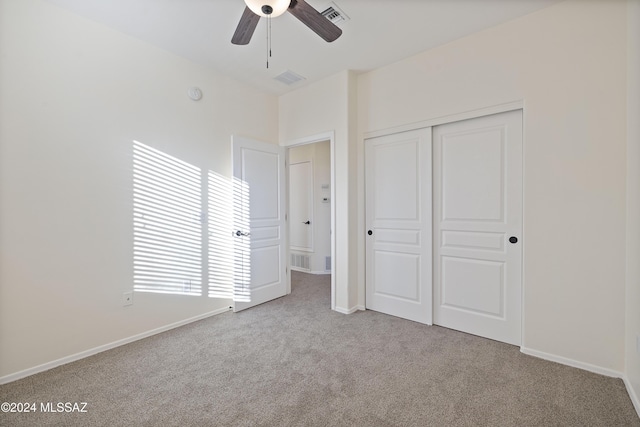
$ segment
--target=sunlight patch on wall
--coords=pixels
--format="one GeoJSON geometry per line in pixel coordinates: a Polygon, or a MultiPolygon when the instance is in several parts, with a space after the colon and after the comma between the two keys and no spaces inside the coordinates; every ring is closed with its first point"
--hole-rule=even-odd
{"type": "Polygon", "coordinates": [[[231,184],[229,179],[209,170],[208,177],[208,263],[209,267],[208,276],[208,296],[214,298],[226,298],[245,302],[250,301],[250,238],[248,234],[250,229],[248,185],[240,180],[234,179],[231,184]]]}
{"type": "Polygon", "coordinates": [[[251,301],[251,262],[250,258],[251,254],[250,221],[250,191],[248,183],[234,177],[233,182],[233,227],[233,269],[234,301],[246,302],[251,301]]]}
{"type": "Polygon", "coordinates": [[[134,140],[133,148],[134,264],[134,291],[195,295],[202,295],[202,274],[201,173],[199,168],[134,140]]]}
{"type": "Polygon", "coordinates": [[[234,253],[233,249],[232,222],[232,190],[229,179],[209,170],[208,175],[208,255],[209,270],[208,275],[208,297],[233,299],[233,259],[234,253]]]}

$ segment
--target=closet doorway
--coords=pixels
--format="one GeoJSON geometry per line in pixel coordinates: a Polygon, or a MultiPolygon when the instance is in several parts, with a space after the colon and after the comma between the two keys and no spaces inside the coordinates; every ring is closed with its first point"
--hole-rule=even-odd
{"type": "Polygon", "coordinates": [[[523,197],[522,146],[522,110],[516,110],[365,140],[366,196],[366,308],[429,324],[435,324],[516,345],[521,345],[522,289],[522,211],[523,197]]]}

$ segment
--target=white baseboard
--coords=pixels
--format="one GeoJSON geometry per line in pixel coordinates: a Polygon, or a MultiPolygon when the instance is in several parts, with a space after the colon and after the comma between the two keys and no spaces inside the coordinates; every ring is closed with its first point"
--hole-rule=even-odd
{"type": "Polygon", "coordinates": [[[331,273],[331,271],[314,271],[303,269],[296,267],[290,267],[292,271],[302,272],[302,273],[318,275],[330,275],[331,273]]]}
{"type": "Polygon", "coordinates": [[[563,357],[539,351],[521,347],[520,351],[525,354],[547,360],[569,366],[589,371],[594,373],[616,378],[622,378],[629,396],[638,415],[640,418],[640,400],[630,382],[625,374],[621,372],[609,369],[563,357]]]}
{"type": "Polygon", "coordinates": [[[591,364],[543,352],[523,347],[521,347],[520,351],[525,354],[543,359],[577,368],[606,376],[618,378],[624,378],[624,374],[621,372],[591,364]]]}
{"type": "Polygon", "coordinates": [[[190,318],[161,327],[110,343],[52,361],[8,375],[0,377],[0,385],[8,383],[66,364],[118,347],[154,335],[197,321],[219,314],[229,311],[231,308],[224,308],[190,318]]]}
{"type": "Polygon", "coordinates": [[[357,311],[364,311],[365,307],[363,306],[357,305],[349,309],[344,308],[335,306],[335,311],[336,311],[343,314],[352,314],[356,312],[357,311]]]}
{"type": "Polygon", "coordinates": [[[636,411],[639,417],[640,417],[640,399],[638,395],[636,393],[630,382],[626,376],[623,377],[623,378],[627,391],[636,411]]]}

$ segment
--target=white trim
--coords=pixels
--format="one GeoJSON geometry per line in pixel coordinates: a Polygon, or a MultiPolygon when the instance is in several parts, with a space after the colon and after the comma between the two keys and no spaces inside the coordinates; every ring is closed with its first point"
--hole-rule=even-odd
{"type": "Polygon", "coordinates": [[[290,267],[291,271],[295,271],[307,274],[320,275],[331,275],[331,271],[322,270],[316,271],[307,270],[302,268],[292,266],[290,267]]]}
{"type": "MultiPolygon", "coordinates": [[[[330,198],[331,202],[330,225],[331,238],[330,242],[331,256],[332,261],[336,259],[336,241],[335,237],[336,221],[336,199],[335,194],[336,190],[335,167],[335,131],[329,131],[288,141],[281,142],[280,145],[287,148],[303,145],[326,141],[330,141],[330,198]]],[[[331,309],[336,311],[336,274],[331,274],[331,309]]],[[[290,255],[289,242],[287,239],[287,265],[290,265],[290,255]]],[[[287,149],[286,153],[287,163],[288,161],[289,153],[287,149]]],[[[335,267],[333,264],[331,273],[335,273],[335,267]]],[[[287,194],[289,190],[289,185],[287,180],[287,194]]]]}
{"type": "MultiPolygon", "coordinates": [[[[297,246],[289,245],[291,252],[303,252],[306,254],[315,252],[313,249],[303,248],[297,246]]],[[[302,253],[301,255],[303,255],[302,253]]]]}
{"type": "Polygon", "coordinates": [[[346,309],[341,307],[335,307],[334,310],[342,314],[352,314],[358,311],[364,311],[365,307],[360,305],[356,305],[350,309],[346,309]]]}
{"type": "Polygon", "coordinates": [[[39,373],[52,369],[59,366],[83,359],[90,356],[155,335],[191,323],[229,311],[231,307],[226,307],[214,311],[190,318],[132,336],[71,355],[8,375],[0,377],[0,385],[8,383],[39,373]]]}
{"type": "Polygon", "coordinates": [[[329,140],[333,141],[334,137],[334,131],[329,131],[318,134],[306,137],[298,138],[290,141],[286,141],[280,144],[281,146],[288,147],[292,147],[302,145],[310,144],[329,140]]]}
{"type": "Polygon", "coordinates": [[[638,189],[640,137],[640,123],[637,119],[640,113],[640,80],[638,76],[640,69],[640,2],[629,0],[627,4],[627,150],[626,156],[627,174],[626,211],[627,215],[626,266],[626,289],[625,376],[624,380],[629,395],[640,418],[640,380],[637,368],[640,359],[636,349],[636,335],[640,333],[638,319],[635,306],[637,302],[633,294],[637,294],[637,287],[640,274],[637,269],[637,259],[640,249],[637,234],[639,230],[638,219],[638,212],[640,208],[640,198],[638,189]],[[633,374],[633,384],[629,378],[633,374]]]}
{"type": "Polygon", "coordinates": [[[627,392],[638,415],[640,418],[640,400],[627,376],[621,372],[579,361],[539,351],[521,347],[520,351],[524,354],[569,366],[606,376],[623,379],[627,392]]]}
{"type": "Polygon", "coordinates": [[[524,109],[524,100],[519,100],[513,102],[502,104],[445,116],[425,120],[408,124],[380,130],[365,132],[363,139],[373,138],[408,131],[441,125],[447,123],[455,122],[489,115],[511,111],[520,109],[524,109]]]}
{"type": "Polygon", "coordinates": [[[316,275],[330,275],[331,273],[331,271],[328,271],[323,270],[319,271],[306,271],[306,273],[316,275]]]}
{"type": "Polygon", "coordinates": [[[630,398],[639,417],[640,417],[640,400],[627,376],[626,375],[622,378],[623,380],[630,398]]]}
{"type": "MultiPolygon", "coordinates": [[[[521,230],[521,241],[526,242],[525,226],[527,218],[527,202],[525,190],[527,178],[526,161],[526,152],[527,136],[526,129],[527,124],[525,112],[526,112],[524,99],[522,102],[523,105],[521,118],[522,120],[522,162],[521,166],[522,174],[522,189],[521,187],[522,203],[521,230]]],[[[526,251],[527,245],[523,244],[521,254],[521,335],[520,348],[526,348],[525,333],[525,328],[526,310],[525,306],[526,296],[526,270],[526,265],[525,261],[526,257],[526,251]]]]}
{"type": "Polygon", "coordinates": [[[591,364],[564,357],[551,354],[536,350],[521,347],[520,351],[525,354],[569,366],[581,369],[606,376],[624,379],[624,374],[621,372],[591,364]]]}

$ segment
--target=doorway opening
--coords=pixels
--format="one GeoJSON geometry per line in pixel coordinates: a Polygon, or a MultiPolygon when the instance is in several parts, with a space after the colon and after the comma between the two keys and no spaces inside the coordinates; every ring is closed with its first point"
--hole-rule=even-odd
{"type": "MultiPolygon", "coordinates": [[[[334,197],[335,191],[334,178],[334,161],[333,132],[299,140],[287,146],[287,169],[288,231],[287,260],[290,270],[304,274],[321,275],[331,275],[331,308],[335,309],[335,282],[333,273],[335,256],[335,241],[334,236],[335,212],[334,197]]],[[[291,277],[302,277],[299,273],[289,275],[291,277]]]]}

